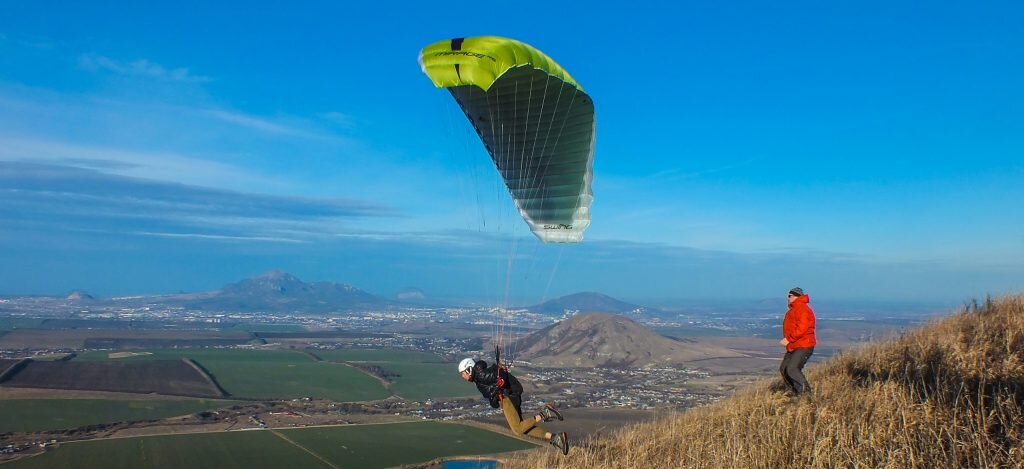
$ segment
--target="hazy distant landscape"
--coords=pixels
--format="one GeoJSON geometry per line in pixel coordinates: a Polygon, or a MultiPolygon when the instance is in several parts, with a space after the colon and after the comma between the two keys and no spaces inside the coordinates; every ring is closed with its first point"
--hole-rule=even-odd
{"type": "MultiPolygon", "coordinates": [[[[649,420],[662,411],[686,409],[718,401],[747,384],[776,374],[780,308],[771,302],[736,303],[719,310],[698,304],[654,308],[622,301],[597,293],[579,293],[537,305],[498,310],[493,307],[427,304],[378,297],[347,285],[323,282],[309,284],[289,274],[276,271],[199,294],[98,298],[78,290],[65,297],[4,297],[0,307],[0,408],[6,408],[2,437],[9,447],[3,456],[27,462],[44,447],[57,458],[88,458],[64,443],[114,437],[320,426],[326,427],[428,420],[471,423],[464,431],[503,432],[504,421],[454,371],[454,363],[466,355],[492,360],[490,348],[498,321],[514,331],[513,370],[527,388],[527,409],[545,402],[556,402],[571,418],[550,426],[571,431],[576,438],[604,434],[629,423],[649,420]]],[[[897,334],[937,314],[926,306],[915,312],[873,311],[862,307],[839,312],[822,308],[820,334],[826,344],[813,360],[819,362],[838,351],[897,334]]],[[[433,455],[408,452],[408,463],[461,454],[453,448],[433,455]]],[[[141,456],[125,445],[95,451],[122,451],[126,462],[141,456]]],[[[165,438],[145,445],[161,447],[177,440],[165,438]]],[[[202,460],[216,461],[221,457],[211,453],[202,460]]]]}

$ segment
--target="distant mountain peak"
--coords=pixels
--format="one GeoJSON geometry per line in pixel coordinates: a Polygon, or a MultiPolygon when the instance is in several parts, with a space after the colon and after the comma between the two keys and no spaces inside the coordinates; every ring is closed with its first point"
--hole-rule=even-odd
{"type": "Polygon", "coordinates": [[[299,280],[295,276],[283,271],[275,269],[267,272],[255,278],[261,278],[271,280],[280,279],[299,280]]]}
{"type": "Polygon", "coordinates": [[[319,282],[307,283],[288,273],[278,270],[274,270],[264,274],[226,285],[219,290],[187,301],[187,306],[199,309],[234,310],[243,311],[272,311],[276,312],[299,311],[324,313],[334,311],[386,306],[388,301],[347,284],[331,282],[319,282]]]}
{"type": "Polygon", "coordinates": [[[74,290],[69,293],[66,297],[67,300],[72,301],[90,301],[95,299],[93,296],[86,292],[81,290],[74,290]]]}
{"type": "Polygon", "coordinates": [[[635,311],[643,307],[618,300],[607,295],[595,292],[579,292],[554,299],[528,308],[531,311],[558,315],[570,312],[622,313],[635,311]]]}
{"type": "Polygon", "coordinates": [[[266,292],[277,291],[275,292],[298,291],[308,288],[308,284],[291,274],[278,270],[273,270],[258,276],[248,278],[232,284],[227,285],[221,289],[221,291],[230,292],[236,291],[243,292],[249,292],[257,290],[266,292]]]}

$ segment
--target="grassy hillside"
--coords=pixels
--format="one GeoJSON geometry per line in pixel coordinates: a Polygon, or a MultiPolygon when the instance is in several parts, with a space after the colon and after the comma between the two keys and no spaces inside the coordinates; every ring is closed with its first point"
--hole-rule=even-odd
{"type": "Polygon", "coordinates": [[[767,380],[714,405],[666,416],[653,423],[625,428],[612,435],[578,443],[567,458],[552,450],[531,452],[528,457],[508,462],[508,467],[550,467],[573,468],[616,467],[771,467],[1024,467],[1024,296],[1011,296],[964,308],[952,316],[910,332],[893,341],[873,344],[806,369],[814,394],[795,398],[786,397],[779,387],[780,379],[767,380]]]}

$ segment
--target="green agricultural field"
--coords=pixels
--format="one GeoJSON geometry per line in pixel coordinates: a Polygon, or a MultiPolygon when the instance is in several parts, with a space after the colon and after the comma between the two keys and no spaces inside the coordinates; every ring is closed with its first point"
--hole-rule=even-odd
{"type": "Polygon", "coordinates": [[[392,378],[392,392],[404,398],[412,400],[419,400],[458,397],[480,397],[476,386],[463,380],[457,372],[455,364],[443,363],[391,363],[382,366],[399,374],[399,377],[392,378]]]}
{"type": "Polygon", "coordinates": [[[407,423],[306,428],[281,431],[287,438],[325,458],[340,467],[382,468],[427,461],[442,457],[495,453],[533,448],[532,444],[490,431],[464,425],[436,422],[413,422],[407,423]]]}
{"type": "Polygon", "coordinates": [[[83,469],[152,468],[281,468],[297,469],[330,467],[324,461],[336,467],[382,468],[423,462],[442,457],[488,454],[533,448],[532,444],[490,431],[463,425],[432,422],[320,427],[271,431],[266,430],[115,439],[65,444],[42,455],[3,465],[4,469],[71,467],[83,469]]]}
{"type": "Polygon", "coordinates": [[[128,421],[159,419],[189,414],[205,410],[230,406],[236,403],[232,401],[204,400],[116,400],[94,399],[13,399],[0,401],[0,432],[26,432],[69,429],[87,425],[128,421]]]}
{"type": "MultiPolygon", "coordinates": [[[[390,395],[379,381],[357,369],[334,363],[317,361],[303,353],[279,350],[218,349],[157,349],[147,350],[151,354],[120,358],[112,360],[146,360],[192,358],[209,371],[223,388],[234,397],[260,399],[284,399],[305,397],[324,398],[339,401],[359,401],[385,399],[390,395]]],[[[80,355],[76,360],[111,360],[106,352],[91,352],[80,355]]]]}
{"type": "Polygon", "coordinates": [[[428,363],[439,363],[446,362],[441,357],[435,354],[424,352],[396,349],[344,349],[342,350],[312,350],[311,352],[324,360],[344,362],[405,362],[428,363]]]}
{"type": "Polygon", "coordinates": [[[43,323],[43,319],[29,318],[0,318],[0,331],[8,331],[21,328],[40,328],[43,323]]]}
{"type": "Polygon", "coordinates": [[[6,469],[41,468],[114,469],[161,469],[165,468],[216,469],[288,468],[293,469],[330,467],[310,454],[267,431],[234,432],[97,440],[64,444],[41,455],[20,460],[0,466],[6,469]]]}
{"type": "Polygon", "coordinates": [[[411,400],[419,400],[478,395],[476,387],[462,380],[456,371],[456,365],[444,360],[435,354],[402,350],[361,350],[352,350],[313,351],[313,353],[326,360],[378,366],[400,375],[392,378],[391,391],[402,397],[411,400]]]}

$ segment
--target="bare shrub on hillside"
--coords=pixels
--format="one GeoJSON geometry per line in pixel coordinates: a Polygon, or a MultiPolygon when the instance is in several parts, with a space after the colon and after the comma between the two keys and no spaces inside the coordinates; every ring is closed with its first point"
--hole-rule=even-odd
{"type": "Polygon", "coordinates": [[[796,398],[785,397],[777,380],[765,381],[726,400],[701,408],[668,415],[655,422],[624,428],[612,435],[579,442],[566,458],[553,451],[538,450],[521,459],[506,461],[509,468],[680,467],[709,468],[734,467],[780,468],[785,467],[1024,467],[1024,296],[1011,296],[969,305],[952,316],[907,333],[895,340],[869,345],[807,369],[814,393],[796,398]]]}

